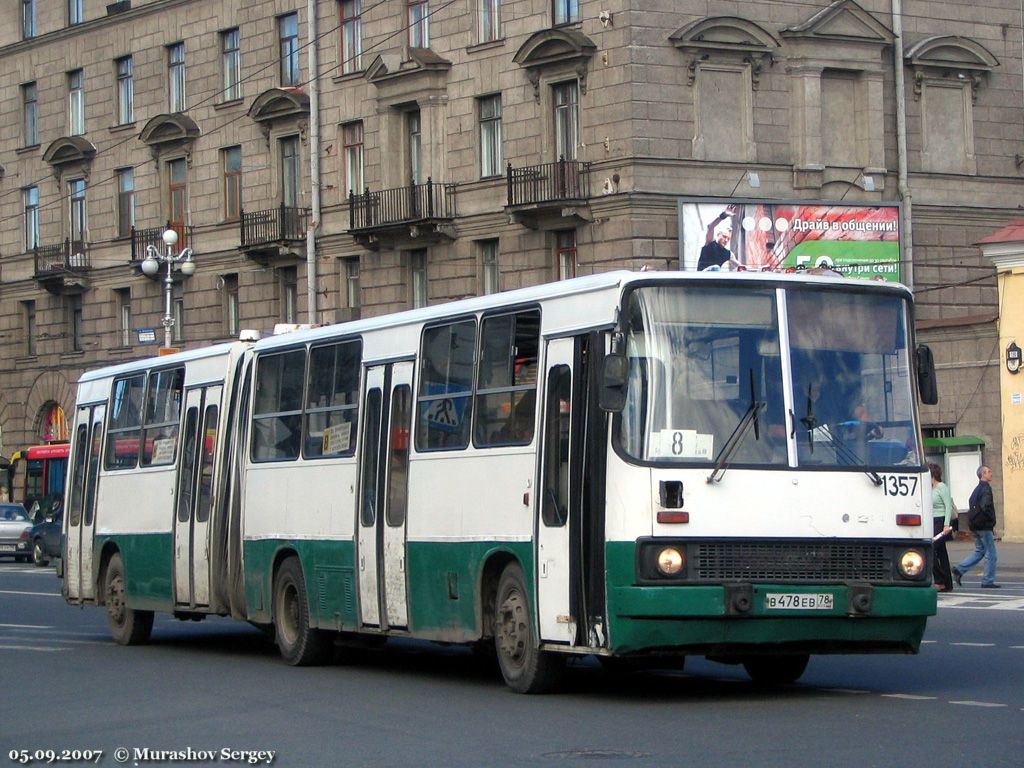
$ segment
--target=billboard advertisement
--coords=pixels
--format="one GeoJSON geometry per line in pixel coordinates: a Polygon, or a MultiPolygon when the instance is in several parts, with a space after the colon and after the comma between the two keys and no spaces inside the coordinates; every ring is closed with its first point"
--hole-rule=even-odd
{"type": "Polygon", "coordinates": [[[678,200],[680,232],[680,269],[685,270],[715,270],[787,271],[815,267],[828,267],[848,277],[900,281],[900,207],[893,204],[871,206],[813,202],[807,203],[751,201],[678,200]]]}

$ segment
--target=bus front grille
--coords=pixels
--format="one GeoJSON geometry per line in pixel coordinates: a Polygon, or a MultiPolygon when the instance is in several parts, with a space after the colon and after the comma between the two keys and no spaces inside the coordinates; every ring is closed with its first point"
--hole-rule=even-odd
{"type": "Polygon", "coordinates": [[[768,541],[752,542],[718,541],[693,543],[691,551],[691,578],[700,581],[718,582],[725,581],[774,581],[797,582],[847,581],[892,581],[891,547],[876,542],[837,541],[819,542],[768,541]]]}

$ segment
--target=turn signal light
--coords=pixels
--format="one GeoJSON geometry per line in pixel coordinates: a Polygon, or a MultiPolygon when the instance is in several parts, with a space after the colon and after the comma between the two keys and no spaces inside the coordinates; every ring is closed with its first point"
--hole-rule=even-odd
{"type": "Polygon", "coordinates": [[[689,522],[689,516],[688,512],[659,510],[657,513],[657,522],[663,524],[684,524],[689,522]]]}
{"type": "Polygon", "coordinates": [[[897,525],[904,526],[920,526],[922,519],[920,514],[897,514],[896,519],[897,525]]]}

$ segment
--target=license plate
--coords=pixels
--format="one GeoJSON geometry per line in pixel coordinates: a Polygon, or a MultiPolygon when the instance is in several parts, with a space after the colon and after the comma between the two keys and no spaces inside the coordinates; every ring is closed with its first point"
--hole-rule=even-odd
{"type": "Polygon", "coordinates": [[[12,552],[16,551],[16,545],[10,544],[0,544],[0,552],[12,552]]]}
{"type": "Polygon", "coordinates": [[[815,611],[819,610],[828,611],[833,610],[834,598],[833,593],[766,593],[764,603],[765,610],[806,610],[815,611]]]}

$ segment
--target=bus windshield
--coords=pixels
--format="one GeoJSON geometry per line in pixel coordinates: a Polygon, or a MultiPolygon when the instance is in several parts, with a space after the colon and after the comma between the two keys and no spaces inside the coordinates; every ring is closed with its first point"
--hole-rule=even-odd
{"type": "Polygon", "coordinates": [[[627,295],[625,312],[626,352],[630,366],[626,405],[618,422],[618,445],[628,457],[644,462],[712,465],[731,438],[736,443],[726,454],[731,465],[784,466],[791,464],[789,440],[795,441],[795,462],[802,467],[880,467],[918,463],[909,359],[905,302],[899,296],[804,288],[786,293],[790,367],[784,372],[778,298],[775,289],[677,285],[640,287],[627,295]],[[741,425],[753,415],[753,425],[744,431],[741,425]]]}

